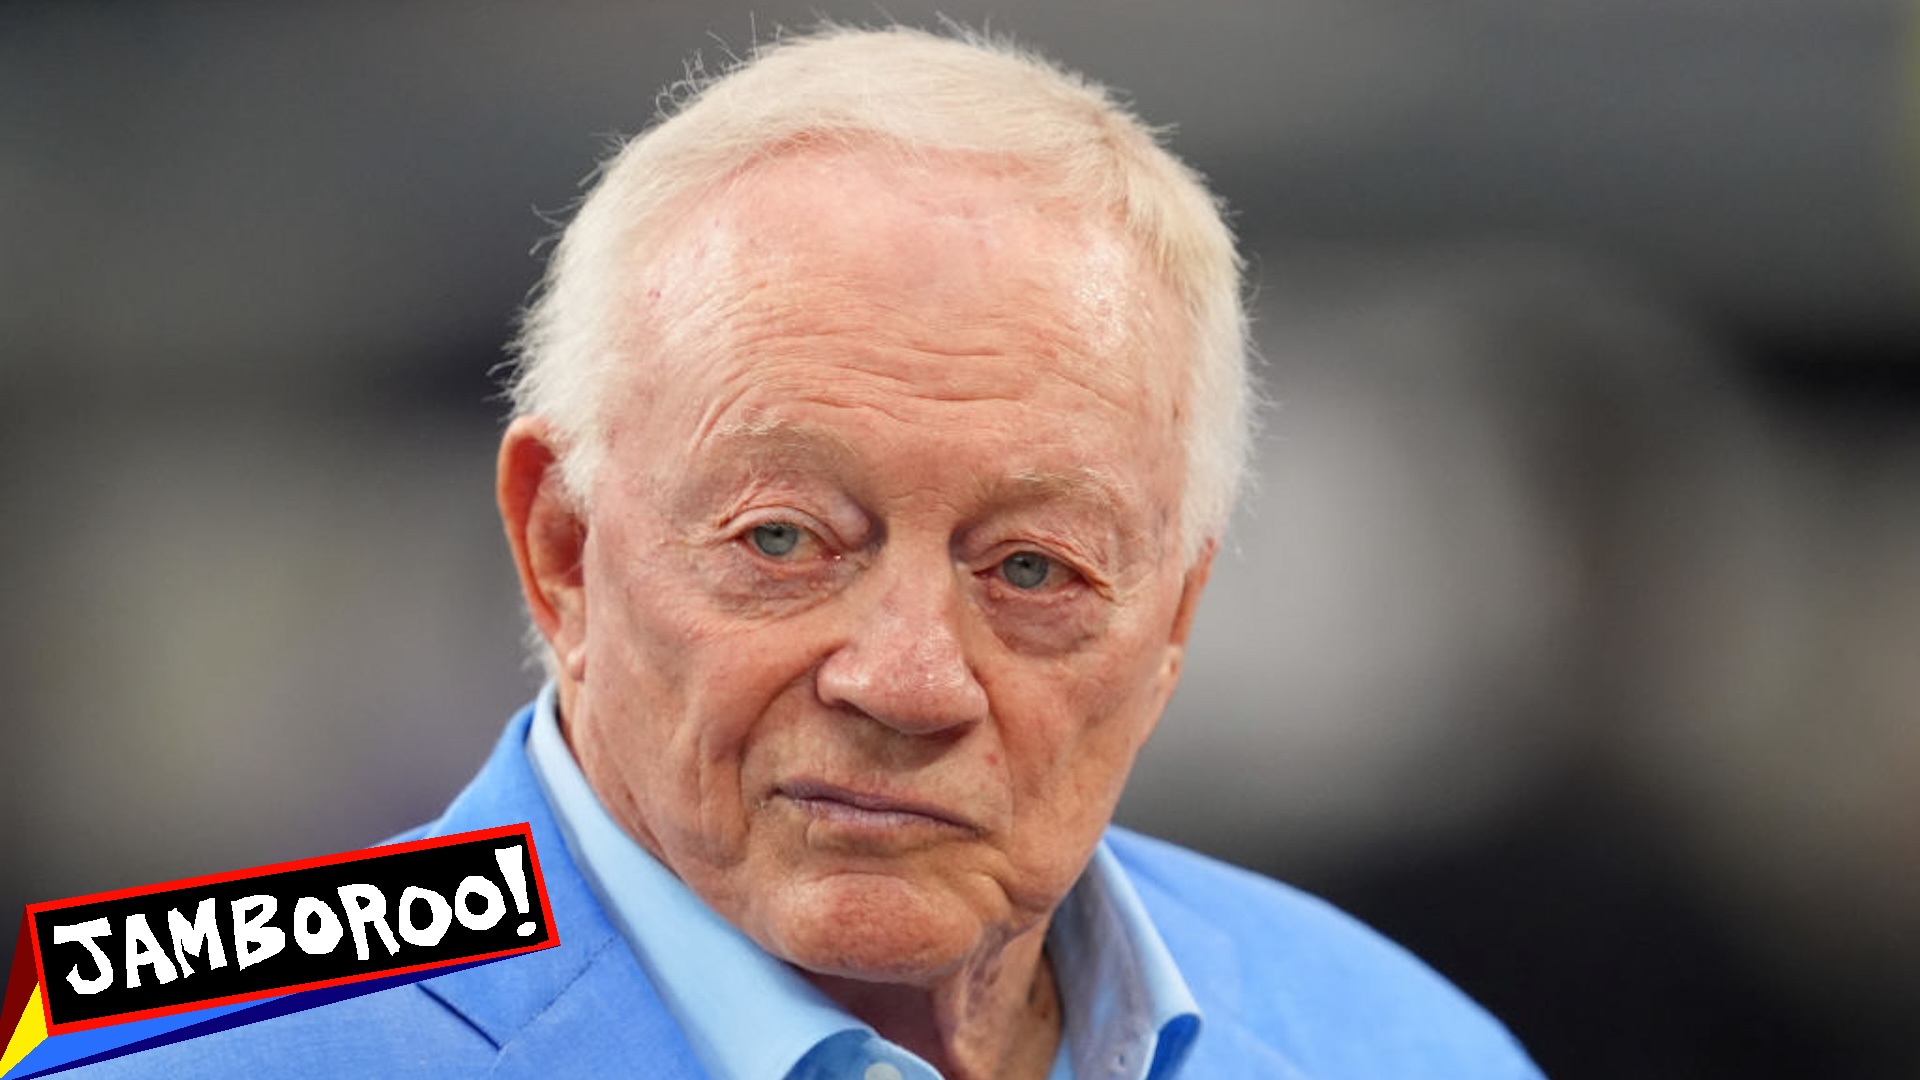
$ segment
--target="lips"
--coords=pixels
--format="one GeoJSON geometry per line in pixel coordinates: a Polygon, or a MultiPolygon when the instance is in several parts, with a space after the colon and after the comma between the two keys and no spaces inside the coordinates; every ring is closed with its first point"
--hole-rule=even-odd
{"type": "Polygon", "coordinates": [[[874,829],[896,829],[930,825],[977,833],[980,828],[962,814],[933,803],[911,797],[855,789],[818,780],[804,779],[782,783],[776,787],[776,793],[816,819],[857,828],[874,829]]]}

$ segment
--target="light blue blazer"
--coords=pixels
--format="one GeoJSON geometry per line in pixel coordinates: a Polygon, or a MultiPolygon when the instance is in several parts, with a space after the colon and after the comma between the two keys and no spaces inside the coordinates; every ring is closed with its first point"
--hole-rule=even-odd
{"type": "MultiPolygon", "coordinates": [[[[525,756],[530,707],[513,718],[485,766],[439,819],[397,840],[529,821],[562,945],[154,1049],[64,1074],[77,1077],[349,1077],[646,1078],[690,1080],[704,1076],[685,1038],[574,864],[525,756]]],[[[1204,1020],[1182,1080],[1516,1080],[1540,1075],[1506,1029],[1434,972],[1397,946],[1324,903],[1281,884],[1150,838],[1114,827],[1107,837],[1199,1002],[1204,1020]]]]}

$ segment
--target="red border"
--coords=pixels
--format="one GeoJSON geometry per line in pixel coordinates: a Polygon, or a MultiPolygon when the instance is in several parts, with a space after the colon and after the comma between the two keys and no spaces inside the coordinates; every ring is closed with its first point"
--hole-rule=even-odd
{"type": "Polygon", "coordinates": [[[24,916],[31,939],[36,978],[42,990],[41,1001],[49,1037],[158,1017],[404,975],[450,966],[473,964],[559,946],[559,929],[553,922],[551,905],[528,821],[315,857],[26,905],[24,916]],[[45,973],[35,914],[83,905],[322,866],[359,861],[420,850],[464,844],[505,836],[521,837],[526,842],[529,862],[542,913],[550,931],[548,941],[504,950],[279,987],[60,1024],[52,1022],[50,996],[45,993],[45,973]]]}

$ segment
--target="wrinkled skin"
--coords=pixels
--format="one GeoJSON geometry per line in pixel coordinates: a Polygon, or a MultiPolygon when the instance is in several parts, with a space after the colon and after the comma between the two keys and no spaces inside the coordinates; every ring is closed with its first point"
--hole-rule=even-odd
{"type": "Polygon", "coordinates": [[[587,777],[616,820],[719,913],[878,1028],[954,1076],[1043,1075],[1060,1032],[1042,941],[1049,916],[1082,870],[1179,675],[1185,631],[1211,556],[1188,563],[1180,547],[1182,327],[1170,296],[1109,224],[1038,205],[1016,173],[948,159],[906,165],[869,151],[796,152],[759,166],[683,214],[660,253],[635,270],[621,346],[632,365],[608,401],[608,453],[581,509],[561,488],[553,432],[537,417],[516,421],[501,447],[501,501],[531,610],[560,661],[564,729],[587,777]]]}

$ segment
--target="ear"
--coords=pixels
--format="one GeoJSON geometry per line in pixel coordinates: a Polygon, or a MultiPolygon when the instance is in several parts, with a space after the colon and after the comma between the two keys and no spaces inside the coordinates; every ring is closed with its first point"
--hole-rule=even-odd
{"type": "Polygon", "coordinates": [[[1165,651],[1162,669],[1159,674],[1160,705],[1162,709],[1170,698],[1183,669],[1186,643],[1201,595],[1209,578],[1213,561],[1218,545],[1217,540],[1209,540],[1185,572],[1165,651]]]}
{"type": "Polygon", "coordinates": [[[548,423],[537,418],[523,417],[513,420],[503,436],[497,463],[496,498],[528,610],[567,678],[576,681],[584,675],[587,619],[582,561],[587,535],[587,521],[564,485],[559,464],[560,447],[548,423]]]}
{"type": "Polygon", "coordinates": [[[1218,539],[1209,539],[1187,571],[1183,582],[1182,591],[1174,621],[1170,642],[1183,651],[1200,597],[1210,577],[1211,567],[1218,548],[1218,539]]]}

